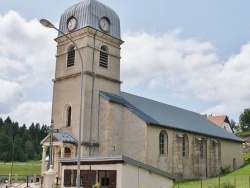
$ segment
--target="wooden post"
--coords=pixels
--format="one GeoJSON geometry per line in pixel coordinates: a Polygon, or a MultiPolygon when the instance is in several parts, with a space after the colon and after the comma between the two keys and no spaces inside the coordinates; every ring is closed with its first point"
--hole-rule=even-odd
{"type": "Polygon", "coordinates": [[[26,179],[27,187],[29,187],[28,183],[29,179],[29,176],[27,176],[26,179]]]}

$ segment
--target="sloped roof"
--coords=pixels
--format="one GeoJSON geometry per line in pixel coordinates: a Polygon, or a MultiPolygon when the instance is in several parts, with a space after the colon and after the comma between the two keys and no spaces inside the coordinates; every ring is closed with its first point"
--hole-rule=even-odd
{"type": "Polygon", "coordinates": [[[226,115],[216,116],[208,115],[210,116],[207,116],[208,119],[219,126],[222,126],[223,122],[225,122],[229,123],[227,119],[227,116],[226,115]]]}
{"type": "MultiPolygon", "coordinates": [[[[77,140],[71,135],[67,132],[65,131],[61,131],[63,132],[53,133],[53,137],[56,137],[57,140],[63,143],[73,143],[73,144],[77,143],[77,140]]],[[[50,134],[49,134],[39,143],[42,144],[50,137],[50,134]]]]}
{"type": "Polygon", "coordinates": [[[161,126],[179,130],[181,130],[209,136],[216,137],[229,140],[233,140],[239,142],[244,142],[242,139],[231,133],[214,124],[214,123],[210,121],[204,116],[200,114],[190,111],[169,105],[149,99],[148,99],[127,93],[121,92],[120,96],[115,95],[104,92],[100,92],[101,96],[108,100],[125,106],[132,112],[148,124],[161,126]]]}

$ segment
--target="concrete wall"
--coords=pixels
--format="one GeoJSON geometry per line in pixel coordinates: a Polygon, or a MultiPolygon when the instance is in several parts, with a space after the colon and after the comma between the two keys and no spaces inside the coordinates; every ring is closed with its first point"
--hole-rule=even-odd
{"type": "Polygon", "coordinates": [[[233,133],[231,126],[230,127],[229,123],[223,122],[221,126],[221,128],[223,128],[227,130],[228,132],[233,133]]]}
{"type": "Polygon", "coordinates": [[[242,166],[243,164],[243,148],[242,143],[236,142],[231,142],[226,140],[222,140],[220,141],[221,145],[221,158],[222,168],[230,167],[230,170],[233,170],[238,168],[242,166]],[[235,162],[234,164],[234,160],[235,158],[235,162]]]}
{"type": "Polygon", "coordinates": [[[126,163],[128,164],[123,165],[123,170],[122,187],[125,188],[129,187],[134,188],[172,188],[173,186],[173,180],[170,179],[164,176],[154,173],[152,173],[145,169],[126,163]]]}

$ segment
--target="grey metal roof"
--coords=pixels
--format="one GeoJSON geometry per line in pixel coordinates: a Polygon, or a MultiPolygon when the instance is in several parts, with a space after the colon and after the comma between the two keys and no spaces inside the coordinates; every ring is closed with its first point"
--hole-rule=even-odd
{"type": "MultiPolygon", "coordinates": [[[[100,31],[101,31],[99,27],[99,21],[102,17],[106,17],[109,18],[111,26],[110,25],[110,30],[107,34],[112,36],[118,39],[121,39],[120,34],[120,21],[118,16],[115,11],[110,8],[107,6],[101,3],[96,0],[85,0],[73,6],[72,6],[65,10],[65,11],[61,16],[59,27],[59,31],[60,29],[64,34],[68,33],[67,24],[68,19],[73,16],[77,19],[77,25],[76,30],[78,30],[85,27],[91,27],[100,31]]],[[[62,36],[62,34],[58,32],[58,37],[62,36]]]]}
{"type": "MultiPolygon", "coordinates": [[[[80,160],[82,162],[89,163],[93,162],[94,164],[98,163],[102,163],[106,164],[108,161],[109,163],[112,162],[117,163],[126,162],[134,165],[145,169],[150,171],[154,173],[156,173],[169,178],[172,179],[177,179],[177,176],[174,175],[167,172],[151,166],[133,159],[122,155],[116,155],[118,156],[114,156],[98,157],[81,157],[80,160]]],[[[68,163],[77,162],[77,158],[60,158],[57,160],[61,163],[68,163]]]]}
{"type": "MultiPolygon", "coordinates": [[[[53,136],[57,138],[60,142],[65,143],[73,143],[73,144],[77,143],[77,140],[71,135],[67,132],[65,131],[61,131],[63,132],[53,133],[53,136]]],[[[43,143],[48,139],[49,136],[50,138],[50,134],[48,134],[40,143],[42,144],[43,143]]]]}
{"type": "Polygon", "coordinates": [[[55,133],[54,132],[54,136],[59,140],[64,143],[77,143],[77,140],[71,135],[67,132],[65,131],[61,131],[63,132],[55,133]]]}
{"type": "Polygon", "coordinates": [[[207,118],[200,114],[190,111],[169,105],[152,100],[130,94],[129,93],[121,92],[121,96],[118,96],[104,92],[99,93],[109,101],[118,103],[128,107],[131,111],[148,124],[157,125],[170,128],[175,129],[191,132],[203,135],[207,135],[212,137],[216,137],[225,139],[232,140],[239,142],[244,142],[242,139],[231,133],[216,125],[207,119],[207,118]]]}

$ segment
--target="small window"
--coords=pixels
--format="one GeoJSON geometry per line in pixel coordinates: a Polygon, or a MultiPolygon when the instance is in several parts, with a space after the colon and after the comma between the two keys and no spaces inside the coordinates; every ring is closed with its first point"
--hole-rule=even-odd
{"type": "Polygon", "coordinates": [[[71,149],[67,147],[65,149],[64,157],[71,157],[71,149]]]}
{"type": "Polygon", "coordinates": [[[100,170],[102,171],[98,171],[98,180],[101,186],[101,187],[105,188],[103,187],[115,187],[116,185],[116,171],[110,170],[100,170]]]}
{"type": "Polygon", "coordinates": [[[67,126],[69,127],[71,124],[71,106],[68,107],[67,116],[67,126]]]}
{"type": "Polygon", "coordinates": [[[187,157],[188,155],[189,143],[187,135],[183,135],[182,150],[182,155],[183,157],[187,157]]]}
{"type": "Polygon", "coordinates": [[[65,153],[71,153],[71,152],[70,148],[66,147],[65,149],[65,153]]]}
{"type": "Polygon", "coordinates": [[[160,155],[167,155],[167,148],[168,150],[167,142],[167,138],[168,140],[167,135],[167,133],[165,131],[161,131],[159,137],[159,149],[160,155]]]}
{"type": "Polygon", "coordinates": [[[72,118],[72,109],[71,104],[65,104],[64,108],[63,109],[63,126],[65,127],[69,127],[71,126],[72,118]]]}
{"type": "Polygon", "coordinates": [[[75,50],[73,45],[72,48],[71,46],[68,52],[67,65],[67,67],[71,67],[74,66],[75,58],[75,50]]]}
{"type": "Polygon", "coordinates": [[[101,46],[100,55],[100,57],[99,66],[104,68],[108,68],[108,50],[106,46],[101,46]]]}
{"type": "Polygon", "coordinates": [[[233,162],[233,170],[236,170],[236,166],[237,168],[236,163],[236,159],[234,157],[233,162]]]}
{"type": "Polygon", "coordinates": [[[200,142],[200,158],[203,158],[204,156],[204,142],[203,138],[200,142]]]}

